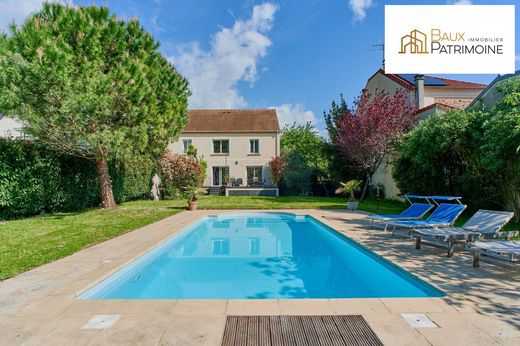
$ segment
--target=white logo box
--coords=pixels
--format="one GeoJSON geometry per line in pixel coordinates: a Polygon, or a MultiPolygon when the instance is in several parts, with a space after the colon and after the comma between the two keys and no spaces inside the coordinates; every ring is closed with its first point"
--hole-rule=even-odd
{"type": "Polygon", "coordinates": [[[435,74],[498,74],[515,73],[515,5],[385,5],[385,72],[390,73],[435,74]],[[432,42],[443,38],[438,42],[432,42]]]}

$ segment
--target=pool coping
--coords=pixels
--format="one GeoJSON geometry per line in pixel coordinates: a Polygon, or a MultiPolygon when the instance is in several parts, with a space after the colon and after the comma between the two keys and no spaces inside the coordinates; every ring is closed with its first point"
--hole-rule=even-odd
{"type": "Polygon", "coordinates": [[[415,250],[411,241],[393,238],[379,230],[370,230],[364,220],[366,213],[324,209],[285,210],[203,210],[195,212],[183,212],[142,228],[85,249],[69,256],[0,282],[0,330],[6,343],[54,344],[68,340],[78,344],[133,343],[146,339],[148,344],[188,344],[195,340],[208,345],[220,344],[226,316],[237,315],[294,315],[361,314],[385,344],[405,344],[424,345],[453,343],[466,344],[515,344],[520,337],[520,277],[519,272],[485,261],[478,270],[471,267],[471,255],[457,253],[451,260],[445,257],[442,250],[433,248],[415,250]],[[308,215],[406,271],[410,274],[446,293],[443,298],[355,298],[311,299],[194,299],[160,300],[137,299],[131,300],[77,300],[77,294],[87,290],[196,222],[203,216],[239,212],[288,212],[297,215],[308,215]],[[81,330],[84,324],[99,313],[121,317],[113,327],[103,330],[81,330]],[[402,313],[425,314],[439,328],[413,328],[401,317],[402,313]],[[449,265],[457,268],[456,277],[450,270],[449,265]]]}

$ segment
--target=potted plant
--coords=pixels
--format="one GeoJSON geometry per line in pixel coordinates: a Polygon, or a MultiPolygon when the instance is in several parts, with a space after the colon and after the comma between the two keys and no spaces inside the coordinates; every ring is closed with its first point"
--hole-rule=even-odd
{"type": "Polygon", "coordinates": [[[361,180],[357,180],[353,179],[355,180],[351,180],[346,183],[340,182],[341,186],[334,192],[337,194],[345,194],[345,193],[350,195],[349,199],[347,202],[347,209],[352,210],[356,210],[359,204],[359,201],[357,201],[354,194],[356,191],[360,191],[360,189],[362,182],[361,180]]]}
{"type": "Polygon", "coordinates": [[[183,188],[183,194],[186,199],[187,197],[188,206],[188,210],[193,211],[197,210],[198,201],[197,197],[202,194],[204,193],[205,189],[200,187],[200,186],[195,185],[191,185],[183,188]]]}

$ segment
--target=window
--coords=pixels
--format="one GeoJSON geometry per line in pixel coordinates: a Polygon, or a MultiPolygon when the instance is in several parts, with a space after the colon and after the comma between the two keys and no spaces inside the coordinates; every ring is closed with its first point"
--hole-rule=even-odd
{"type": "Polygon", "coordinates": [[[216,154],[229,154],[229,140],[213,140],[213,152],[216,154]]]}
{"type": "Polygon", "coordinates": [[[256,256],[260,255],[260,238],[249,238],[250,244],[249,254],[252,255],[256,256]]]}
{"type": "Polygon", "coordinates": [[[191,144],[192,146],[192,139],[183,139],[182,141],[183,147],[183,151],[185,154],[188,150],[190,146],[191,144]]]}
{"type": "Polygon", "coordinates": [[[214,239],[212,243],[213,243],[213,255],[229,255],[230,253],[230,243],[229,239],[225,238],[221,238],[223,239],[214,239]]]}
{"type": "Polygon", "coordinates": [[[247,178],[248,186],[262,186],[263,184],[262,177],[262,173],[263,167],[261,166],[252,166],[246,168],[247,172],[247,178]]]}
{"type": "Polygon", "coordinates": [[[259,139],[251,139],[250,142],[250,153],[253,154],[259,154],[259,139]]]}

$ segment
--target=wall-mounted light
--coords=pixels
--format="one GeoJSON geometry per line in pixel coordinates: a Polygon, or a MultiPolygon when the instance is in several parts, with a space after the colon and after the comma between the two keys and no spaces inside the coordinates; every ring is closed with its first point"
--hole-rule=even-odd
{"type": "Polygon", "coordinates": [[[238,165],[239,162],[237,161],[235,161],[235,165],[238,165]]]}

